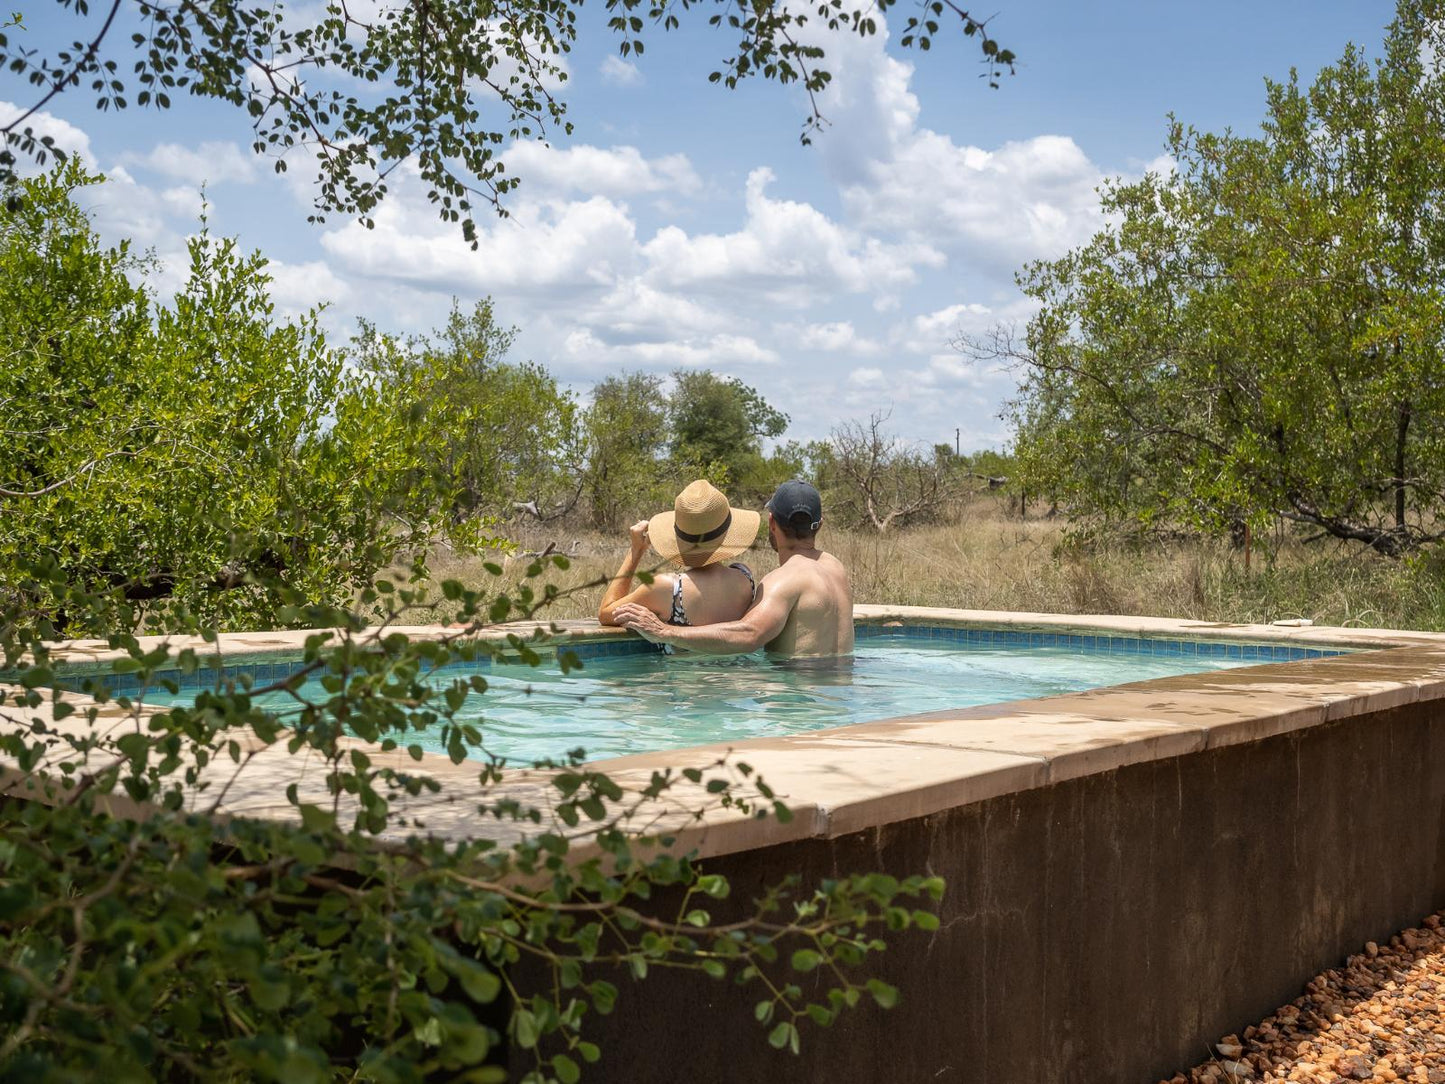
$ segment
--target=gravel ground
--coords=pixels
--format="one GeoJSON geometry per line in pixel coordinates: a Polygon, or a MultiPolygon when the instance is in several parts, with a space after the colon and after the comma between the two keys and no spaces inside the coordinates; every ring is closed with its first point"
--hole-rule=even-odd
{"type": "Polygon", "coordinates": [[[1445,924],[1439,914],[1426,918],[1420,927],[1402,932],[1385,945],[1368,944],[1341,967],[1322,973],[1307,984],[1304,994],[1240,1036],[1226,1036],[1215,1045],[1216,1057],[1159,1084],[1195,1084],[1244,1081],[1393,1081],[1445,1084],[1445,924]]]}

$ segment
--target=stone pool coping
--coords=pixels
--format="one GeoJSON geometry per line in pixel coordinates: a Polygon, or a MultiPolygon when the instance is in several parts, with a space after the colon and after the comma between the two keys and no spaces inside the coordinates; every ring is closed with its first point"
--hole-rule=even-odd
{"type": "MultiPolygon", "coordinates": [[[[1321,647],[1362,649],[1445,644],[1445,634],[1384,629],[1203,622],[1194,620],[1108,615],[1080,615],[861,604],[854,606],[854,622],[871,625],[891,624],[1002,628],[1022,631],[1104,633],[1122,636],[1192,640],[1235,640],[1265,643],[1298,643],[1321,647]]],[[[167,644],[176,652],[189,648],[202,657],[220,654],[229,663],[239,663],[256,656],[301,655],[308,638],[319,630],[283,630],[271,632],[222,633],[212,642],[197,636],[139,636],[140,647],[147,652],[167,644]]],[[[628,639],[631,635],[621,628],[605,627],[592,620],[567,620],[555,622],[519,622],[499,625],[482,631],[476,638],[499,642],[509,635],[529,636],[535,631],[558,630],[550,649],[569,643],[628,639]]],[[[126,651],[110,648],[105,640],[70,640],[52,645],[52,659],[81,673],[127,657],[126,651]]],[[[434,625],[395,625],[388,628],[416,639],[435,640],[459,634],[460,628],[434,625]]]]}
{"type": "MultiPolygon", "coordinates": [[[[702,787],[684,783],[647,827],[677,837],[677,847],[708,857],[810,838],[828,839],[1121,767],[1234,745],[1445,696],[1445,634],[1310,626],[1239,625],[1155,618],[1039,614],[859,605],[854,616],[860,623],[995,628],[1190,640],[1232,640],[1374,651],[1170,677],[1039,699],[904,716],[801,734],[638,754],[596,762],[629,793],[647,787],[655,771],[745,761],[794,811],[791,822],[741,817],[735,810],[713,808],[698,817],[690,811],[708,801],[702,787]]],[[[431,753],[416,762],[400,750],[386,756],[373,751],[373,757],[441,781],[442,792],[401,803],[404,813],[431,834],[450,839],[514,836],[521,829],[479,818],[476,809],[478,767],[431,753]]],[[[258,749],[215,812],[220,816],[293,817],[284,796],[286,785],[298,781],[304,801],[323,799],[319,758],[288,755],[284,742],[258,749]]],[[[311,631],[225,634],[216,642],[156,637],[141,641],[148,650],[161,644],[222,655],[227,663],[301,653],[311,631]]],[[[57,645],[52,656],[77,672],[105,665],[124,654],[93,640],[57,645]]],[[[546,774],[521,769],[504,784],[509,794],[545,810],[553,794],[546,774]]],[[[623,630],[601,628],[593,622],[564,622],[553,646],[628,637],[623,630]]],[[[0,757],[0,793],[34,796],[34,780],[26,780],[12,763],[0,757]]],[[[438,639],[459,631],[431,625],[395,628],[417,638],[438,639]]],[[[98,725],[134,726],[133,719],[111,704],[102,707],[98,725]]],[[[487,630],[487,639],[529,634],[548,625],[525,624],[487,630]]],[[[197,791],[191,807],[209,809],[211,798],[197,791]]],[[[85,726],[78,713],[58,725],[85,726]]]]}

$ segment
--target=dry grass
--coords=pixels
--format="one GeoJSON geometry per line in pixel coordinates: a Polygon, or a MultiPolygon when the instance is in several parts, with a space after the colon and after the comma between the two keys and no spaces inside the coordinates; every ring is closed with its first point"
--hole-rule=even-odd
{"type": "MultiPolygon", "coordinates": [[[[1405,563],[1376,557],[1358,547],[1324,543],[1309,546],[1283,535],[1254,550],[1251,571],[1245,573],[1243,552],[1218,542],[1195,540],[1139,546],[1084,546],[1069,538],[1063,519],[1019,518],[990,498],[979,498],[955,523],[888,533],[825,530],[821,543],[848,564],[859,602],[1066,613],[1107,613],[1231,621],[1264,621],[1305,616],[1320,624],[1445,629],[1445,579],[1434,565],[1421,561],[1405,563]]],[[[549,541],[577,553],[568,570],[547,573],[565,594],[547,613],[556,618],[593,617],[606,578],[613,573],[625,550],[625,536],[530,530],[512,536],[523,550],[540,550],[549,541]]],[[[471,587],[495,588],[499,582],[482,569],[482,559],[436,555],[433,577],[459,579],[471,587]]],[[[508,589],[523,581],[528,559],[492,557],[507,567],[500,582],[508,589]]],[[[760,575],[776,567],[775,555],[763,543],[744,557],[760,575]]]]}

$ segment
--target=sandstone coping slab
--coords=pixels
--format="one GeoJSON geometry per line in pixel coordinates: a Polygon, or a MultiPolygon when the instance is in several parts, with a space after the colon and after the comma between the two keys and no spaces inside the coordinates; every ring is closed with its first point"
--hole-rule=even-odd
{"type": "MultiPolygon", "coordinates": [[[[1333,649],[1364,649],[1445,644],[1445,634],[1381,629],[1202,622],[1197,620],[1109,615],[1080,615],[861,604],[854,606],[855,623],[870,625],[929,625],[1007,629],[1194,640],[1234,640],[1264,643],[1291,643],[1333,649]]],[[[167,645],[174,653],[187,649],[235,663],[254,656],[300,657],[310,636],[328,630],[280,630],[269,632],[220,633],[213,642],[198,636],[144,636],[137,639],[145,652],[167,645]]],[[[549,639],[540,649],[553,650],[571,643],[622,641],[632,636],[625,629],[603,626],[592,620],[508,622],[472,634],[475,639],[501,643],[510,635],[528,638],[539,632],[549,639]]],[[[50,645],[53,661],[79,667],[105,665],[127,656],[125,651],[111,648],[105,640],[66,640],[50,645]]],[[[416,639],[433,641],[461,635],[459,627],[434,625],[396,625],[387,627],[416,639]]]]}

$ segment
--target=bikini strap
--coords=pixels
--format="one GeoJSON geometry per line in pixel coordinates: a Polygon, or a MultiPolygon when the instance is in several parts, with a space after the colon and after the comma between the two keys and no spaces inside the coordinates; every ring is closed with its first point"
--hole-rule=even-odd
{"type": "Polygon", "coordinates": [[[684,573],[678,573],[674,578],[671,606],[669,617],[669,623],[678,626],[684,626],[689,624],[686,617],[682,593],[682,582],[684,573]]]}
{"type": "Polygon", "coordinates": [[[756,600],[757,586],[754,575],[749,567],[744,562],[733,562],[728,566],[743,573],[749,581],[751,594],[754,601],[756,600]]]}

